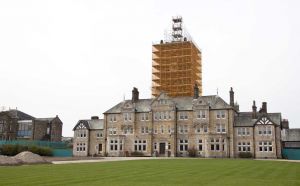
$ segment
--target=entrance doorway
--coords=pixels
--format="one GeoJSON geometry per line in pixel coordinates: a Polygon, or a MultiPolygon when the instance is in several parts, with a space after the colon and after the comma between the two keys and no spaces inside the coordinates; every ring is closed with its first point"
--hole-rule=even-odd
{"type": "Polygon", "coordinates": [[[160,155],[164,155],[165,153],[165,143],[159,143],[159,153],[160,155]]]}
{"type": "Polygon", "coordinates": [[[99,144],[98,146],[98,150],[99,152],[97,153],[101,153],[102,151],[102,144],[99,144]]]}

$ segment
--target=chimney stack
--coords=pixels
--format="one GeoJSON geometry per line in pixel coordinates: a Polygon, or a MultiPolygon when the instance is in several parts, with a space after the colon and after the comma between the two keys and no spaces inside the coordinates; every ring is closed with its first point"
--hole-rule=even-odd
{"type": "Polygon", "coordinates": [[[230,89],[230,93],[229,91],[230,95],[230,106],[234,107],[234,92],[232,86],[230,89]]]}
{"type": "Polygon", "coordinates": [[[262,102],[262,106],[259,112],[260,113],[266,114],[267,112],[267,102],[262,102]]]}
{"type": "Polygon", "coordinates": [[[197,84],[195,82],[194,89],[194,99],[198,99],[199,95],[199,89],[197,84]]]}
{"type": "Polygon", "coordinates": [[[139,92],[137,88],[135,87],[133,87],[132,94],[132,102],[134,103],[138,101],[139,99],[139,92]]]}
{"type": "Polygon", "coordinates": [[[252,110],[252,119],[257,119],[257,109],[255,101],[253,101],[252,110]]]}
{"type": "Polygon", "coordinates": [[[282,122],[282,129],[289,129],[289,121],[287,119],[283,119],[282,122]]]}

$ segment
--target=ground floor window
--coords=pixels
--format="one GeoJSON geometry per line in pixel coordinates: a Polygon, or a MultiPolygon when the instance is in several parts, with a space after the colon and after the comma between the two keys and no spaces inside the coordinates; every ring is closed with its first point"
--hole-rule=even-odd
{"type": "Polygon", "coordinates": [[[147,143],[146,140],[135,140],[134,145],[134,151],[146,151],[147,147],[147,143]]]}
{"type": "Polygon", "coordinates": [[[84,143],[77,143],[77,144],[76,148],[77,152],[82,152],[86,151],[86,144],[84,143]]]}
{"type": "Polygon", "coordinates": [[[260,141],[259,144],[259,151],[262,152],[272,152],[273,151],[272,142],[270,141],[260,141]]]}
{"type": "Polygon", "coordinates": [[[210,141],[210,150],[213,151],[224,151],[225,149],[225,140],[223,139],[216,138],[212,138],[210,141]]]}
{"type": "Polygon", "coordinates": [[[109,147],[110,145],[110,151],[116,151],[121,150],[119,151],[123,150],[123,140],[113,139],[111,139],[110,142],[109,147]]]}
{"type": "Polygon", "coordinates": [[[181,140],[183,139],[179,140],[179,150],[182,151],[187,151],[188,149],[188,140],[181,140]]]}
{"type": "Polygon", "coordinates": [[[250,147],[250,142],[238,142],[238,151],[241,152],[250,152],[251,148],[250,147]]]}

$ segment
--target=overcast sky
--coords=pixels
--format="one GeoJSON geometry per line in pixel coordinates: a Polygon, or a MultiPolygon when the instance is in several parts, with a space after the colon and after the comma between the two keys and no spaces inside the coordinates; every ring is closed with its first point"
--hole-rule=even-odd
{"type": "Polygon", "coordinates": [[[72,129],[79,119],[87,119],[94,114],[103,118],[102,113],[121,101],[125,95],[126,99],[130,99],[133,86],[138,87],[141,98],[151,98],[151,87],[152,43],[164,38],[164,31],[170,27],[172,15],[181,15],[188,31],[202,51],[203,77],[203,95],[209,95],[216,94],[218,89],[219,94],[225,101],[229,101],[229,88],[234,87],[236,101],[240,104],[240,111],[251,111],[252,100],[256,100],[259,109],[262,101],[268,102],[268,112],[281,112],[283,117],[289,119],[291,127],[300,128],[300,119],[297,115],[300,110],[300,89],[299,85],[300,57],[300,1],[294,0],[259,0],[255,1],[225,0],[146,1],[118,0],[101,1],[83,0],[79,1],[63,0],[37,1],[21,0],[0,0],[0,78],[1,82],[0,105],[18,109],[35,117],[53,117],[58,114],[64,124],[63,131],[63,136],[73,136],[72,129]]]}

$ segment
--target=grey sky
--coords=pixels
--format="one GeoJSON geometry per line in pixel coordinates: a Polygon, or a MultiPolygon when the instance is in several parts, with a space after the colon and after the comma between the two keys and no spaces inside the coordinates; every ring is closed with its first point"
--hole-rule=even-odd
{"type": "Polygon", "coordinates": [[[299,86],[300,54],[300,1],[294,0],[279,1],[275,0],[242,1],[238,0],[152,1],[133,1],[129,0],[91,1],[87,0],[77,1],[57,0],[45,1],[41,0],[31,1],[0,0],[0,77],[1,83],[0,106],[4,106],[19,109],[36,117],[49,117],[58,114],[64,123],[63,135],[68,136],[73,135],[72,129],[78,120],[95,115],[102,117],[102,113],[123,100],[124,93],[127,98],[131,98],[131,92],[133,85],[139,89],[141,98],[149,98],[151,93],[151,62],[152,43],[163,38],[164,30],[169,28],[172,15],[182,15],[184,23],[194,40],[202,51],[203,59],[203,87],[204,95],[216,94],[217,88],[221,97],[227,101],[229,88],[234,87],[236,99],[240,105],[241,111],[250,111],[253,99],[260,108],[262,101],[268,101],[268,112],[282,112],[283,117],[289,119],[291,127],[300,127],[300,120],[297,116],[300,106],[300,90],[299,86]]]}

